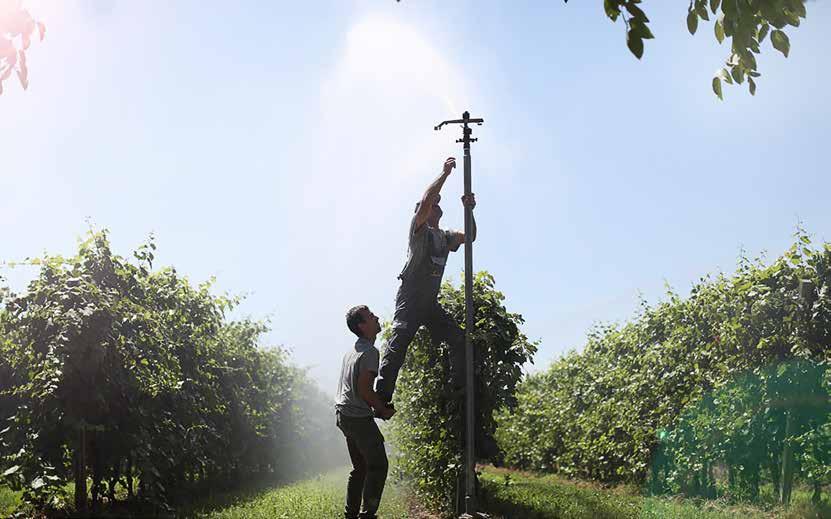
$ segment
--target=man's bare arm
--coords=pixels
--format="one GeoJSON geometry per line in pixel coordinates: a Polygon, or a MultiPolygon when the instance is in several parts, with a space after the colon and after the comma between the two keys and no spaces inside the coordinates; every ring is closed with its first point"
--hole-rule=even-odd
{"type": "Polygon", "coordinates": [[[447,178],[456,165],[455,158],[450,157],[445,161],[442,173],[428,187],[423,196],[416,214],[415,220],[416,224],[414,228],[418,229],[426,222],[430,213],[430,209],[434,204],[447,178]]]}
{"type": "Polygon", "coordinates": [[[359,373],[358,382],[358,395],[364,400],[374,409],[379,413],[382,418],[388,419],[395,413],[394,409],[387,406],[379,397],[372,387],[373,380],[376,376],[375,372],[368,370],[363,370],[359,373]]]}

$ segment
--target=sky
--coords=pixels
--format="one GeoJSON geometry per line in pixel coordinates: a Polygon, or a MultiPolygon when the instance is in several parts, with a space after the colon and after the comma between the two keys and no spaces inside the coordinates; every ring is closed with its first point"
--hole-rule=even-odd
{"type": "MultiPolygon", "coordinates": [[[[343,320],[348,307],[367,303],[380,317],[390,320],[413,207],[448,156],[463,157],[456,126],[434,132],[433,125],[467,111],[486,122],[474,128],[473,175],[478,230],[473,267],[492,272],[510,310],[525,316],[524,333],[541,344],[532,370],[542,369],[569,349],[580,349],[594,324],[631,320],[643,299],[660,302],[668,285],[684,295],[704,274],[732,271],[740,254],[778,256],[789,246],[799,221],[817,242],[831,239],[827,154],[831,123],[829,41],[822,28],[831,26],[831,2],[809,2],[807,19],[798,29],[788,28],[792,50],[787,60],[766,42],[759,60],[758,92],[751,98],[745,86],[725,86],[724,102],[713,96],[709,82],[730,51],[714,40],[711,21],[689,36],[685,23],[687,1],[646,1],[653,33],[640,62],[626,49],[624,25],[606,19],[601,0],[557,2],[337,0],[309,2],[238,2],[82,0],[29,0],[23,3],[47,26],[45,41],[33,43],[28,53],[29,89],[9,80],[0,101],[0,260],[13,261],[45,253],[71,255],[90,226],[109,229],[115,252],[126,257],[153,232],[158,246],[157,266],[173,266],[196,284],[215,275],[217,291],[246,296],[236,315],[271,320],[263,345],[283,345],[329,394],[334,392],[342,354],[355,342],[343,320]]],[[[462,175],[459,167],[443,188],[443,228],[462,229],[462,175]]],[[[21,291],[36,273],[32,267],[0,268],[12,290],[21,291]]],[[[445,277],[460,283],[464,254],[451,254],[445,277]]]]}

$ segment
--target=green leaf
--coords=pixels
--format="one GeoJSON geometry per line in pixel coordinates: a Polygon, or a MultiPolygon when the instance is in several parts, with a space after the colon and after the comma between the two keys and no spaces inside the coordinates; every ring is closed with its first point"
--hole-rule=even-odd
{"type": "Polygon", "coordinates": [[[611,0],[604,0],[604,5],[605,11],[607,15],[612,21],[616,21],[620,13],[620,6],[611,0]]]}
{"type": "Polygon", "coordinates": [[[632,20],[630,23],[630,30],[637,36],[642,39],[654,39],[654,36],[650,30],[644,22],[636,20],[632,20]]]}
{"type": "Polygon", "coordinates": [[[719,98],[719,99],[723,100],[722,87],[721,81],[719,77],[714,77],[712,83],[712,87],[714,92],[719,98]]]}
{"type": "Polygon", "coordinates": [[[759,29],[757,39],[760,44],[762,43],[768,34],[770,29],[770,25],[766,23],[762,25],[761,25],[759,29]]]}
{"type": "Polygon", "coordinates": [[[721,44],[725,37],[722,18],[719,18],[714,25],[714,30],[717,41],[721,44]]]}
{"type": "Polygon", "coordinates": [[[625,6],[627,10],[628,10],[632,17],[629,21],[639,21],[645,23],[649,22],[649,20],[643,11],[633,3],[626,3],[625,6]]]}
{"type": "Polygon", "coordinates": [[[44,480],[40,477],[36,477],[31,483],[31,487],[33,490],[37,490],[44,486],[45,484],[44,480]]]}
{"type": "Polygon", "coordinates": [[[640,36],[637,35],[634,31],[630,29],[627,33],[627,45],[630,51],[639,59],[642,57],[644,49],[643,42],[640,36]]]}
{"type": "Polygon", "coordinates": [[[696,6],[695,10],[698,16],[704,20],[709,22],[709,14],[708,12],[705,4],[700,4],[696,6]]]}
{"type": "Polygon", "coordinates": [[[750,52],[745,49],[739,49],[740,63],[745,66],[746,69],[755,70],[757,67],[757,63],[754,55],[750,52]]]}
{"type": "Polygon", "coordinates": [[[771,40],[774,47],[778,50],[786,57],[788,57],[790,45],[788,36],[784,32],[780,30],[774,30],[771,34],[771,40]]]}
{"type": "Polygon", "coordinates": [[[804,4],[804,1],[801,0],[796,2],[796,5],[793,5],[792,7],[797,15],[802,18],[806,18],[807,12],[806,13],[806,8],[804,4]]]}
{"type": "Polygon", "coordinates": [[[715,14],[717,11],[721,0],[710,0],[710,5],[711,11],[715,14]]]}
{"type": "Polygon", "coordinates": [[[6,470],[2,475],[2,477],[5,477],[15,473],[21,468],[18,464],[6,470]]]}
{"type": "Polygon", "coordinates": [[[692,36],[694,35],[697,29],[698,25],[698,16],[694,10],[689,10],[687,18],[687,24],[688,30],[692,36]]]}
{"type": "Polygon", "coordinates": [[[740,66],[736,66],[731,69],[731,75],[735,82],[739,84],[743,83],[744,79],[744,70],[740,66]]]}
{"type": "Polygon", "coordinates": [[[722,68],[717,73],[717,77],[718,77],[729,84],[733,84],[733,81],[730,74],[729,73],[726,69],[722,68]]]}
{"type": "Polygon", "coordinates": [[[800,24],[799,16],[795,13],[786,11],[785,16],[789,24],[797,28],[800,24]]]}

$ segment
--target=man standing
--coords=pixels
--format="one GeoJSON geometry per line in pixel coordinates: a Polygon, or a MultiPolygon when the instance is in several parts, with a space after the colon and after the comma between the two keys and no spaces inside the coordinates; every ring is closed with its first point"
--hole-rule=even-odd
{"type": "MultiPolygon", "coordinates": [[[[391,336],[381,360],[379,377],[376,383],[376,392],[384,402],[391,402],[399,371],[404,362],[408,347],[421,325],[426,325],[434,343],[447,342],[450,347],[451,384],[454,395],[460,395],[464,389],[464,333],[437,301],[448,253],[456,251],[466,240],[463,232],[440,230],[439,223],[443,213],[439,205],[441,188],[457,164],[452,156],[445,161],[442,174],[429,186],[418,204],[410,226],[408,256],[405,266],[399,277],[401,283],[397,293],[395,310],[391,336]]],[[[475,198],[472,193],[469,197],[463,196],[462,201],[465,206],[475,207],[475,198]]],[[[475,240],[477,226],[473,220],[471,240],[475,240]]]]}
{"type": "Polygon", "coordinates": [[[374,519],[379,506],[387,474],[388,465],[384,444],[384,438],[374,420],[374,413],[384,419],[389,419],[396,412],[379,398],[372,387],[378,371],[379,353],[374,345],[376,337],[381,329],[378,318],[364,305],[351,308],[346,315],[347,326],[358,338],[354,346],[343,357],[341,374],[335,399],[336,422],[345,437],[353,468],[348,477],[347,492],[344,514],[345,519],[374,519]]]}

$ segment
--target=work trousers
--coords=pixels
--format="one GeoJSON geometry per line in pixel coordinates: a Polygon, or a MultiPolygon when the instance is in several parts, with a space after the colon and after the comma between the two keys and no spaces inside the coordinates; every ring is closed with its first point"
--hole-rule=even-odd
{"type": "Polygon", "coordinates": [[[338,427],[345,436],[348,450],[353,467],[348,477],[346,501],[343,515],[347,519],[375,517],[380,504],[388,469],[388,462],[384,445],[384,438],[373,417],[359,418],[344,416],[338,411],[336,417],[338,427]]]}
{"type": "MultiPolygon", "coordinates": [[[[451,381],[454,386],[461,388],[464,384],[464,353],[465,339],[464,332],[456,322],[433,297],[425,302],[409,303],[399,298],[394,316],[392,334],[382,353],[379,374],[376,384],[376,391],[383,400],[390,402],[394,392],[399,371],[405,360],[407,349],[421,325],[425,325],[430,333],[433,345],[437,346],[440,342],[445,342],[449,345],[451,381]]],[[[434,358],[438,358],[436,346],[432,350],[434,358]]]]}

